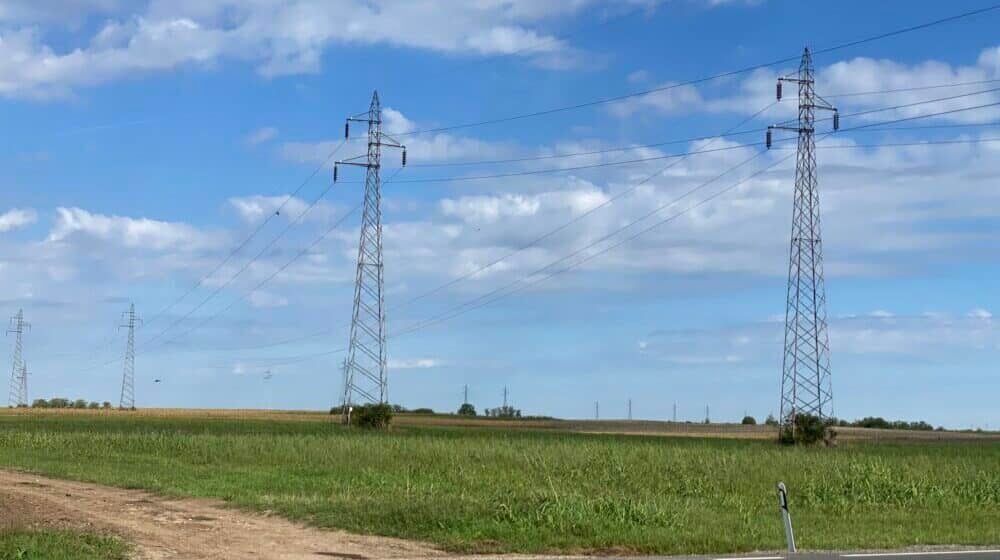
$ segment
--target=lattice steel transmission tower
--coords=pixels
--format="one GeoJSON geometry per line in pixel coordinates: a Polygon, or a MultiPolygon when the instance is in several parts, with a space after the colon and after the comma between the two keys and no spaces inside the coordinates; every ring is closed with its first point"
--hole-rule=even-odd
{"type": "Polygon", "coordinates": [[[135,361],[135,351],[134,346],[136,325],[142,323],[142,319],[136,314],[134,302],[128,311],[122,313],[123,324],[119,328],[128,328],[127,342],[124,356],[122,384],[119,408],[125,410],[135,410],[134,385],[135,361]]]}
{"type": "Polygon", "coordinates": [[[24,321],[23,309],[10,319],[10,326],[6,333],[15,335],[15,341],[12,359],[12,367],[8,403],[10,407],[27,406],[27,371],[23,359],[23,335],[25,328],[30,329],[30,324],[24,321]]]}
{"type": "Polygon", "coordinates": [[[797,155],[786,309],[785,336],[781,385],[780,423],[793,426],[796,414],[809,414],[824,418],[832,405],[832,392],[826,310],[815,141],[815,110],[832,111],[833,129],[839,130],[839,114],[836,108],[815,93],[814,72],[811,52],[805,48],[797,74],[779,78],[777,84],[777,100],[782,98],[782,83],[798,84],[798,117],[796,126],[775,125],[768,128],[766,144],[771,147],[773,129],[789,130],[797,132],[797,155]]]}
{"type": "Polygon", "coordinates": [[[340,165],[360,166],[366,168],[363,212],[357,262],[356,278],[349,346],[344,372],[343,403],[345,410],[359,400],[371,403],[388,403],[385,302],[384,297],[384,273],[382,243],[381,200],[381,151],[384,146],[402,149],[402,165],[406,166],[406,147],[383,132],[379,93],[375,91],[368,111],[348,118],[345,124],[345,140],[350,137],[350,122],[367,123],[368,135],[367,154],[336,162],[334,166],[334,182],[340,165]]]}

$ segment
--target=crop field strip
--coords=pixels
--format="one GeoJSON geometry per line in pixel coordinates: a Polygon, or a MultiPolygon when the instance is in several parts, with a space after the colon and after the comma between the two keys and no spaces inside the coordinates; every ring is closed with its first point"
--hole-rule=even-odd
{"type": "Polygon", "coordinates": [[[166,496],[220,498],[236,508],[272,512],[317,526],[426,541],[460,552],[545,552],[710,553],[781,549],[783,538],[775,507],[774,484],[782,479],[791,490],[799,546],[810,549],[881,549],[918,544],[990,545],[1000,541],[1000,443],[990,437],[943,443],[844,442],[836,449],[781,448],[772,442],[740,439],[573,433],[582,422],[565,422],[569,429],[546,428],[560,421],[538,420],[521,430],[442,425],[447,418],[406,415],[390,433],[348,430],[332,422],[329,414],[275,413],[263,418],[239,412],[211,411],[216,417],[196,416],[201,411],[171,411],[160,414],[100,413],[0,414],[0,467],[115,486],[146,489],[166,496]],[[807,474],[818,470],[832,474],[819,482],[807,474]]]}

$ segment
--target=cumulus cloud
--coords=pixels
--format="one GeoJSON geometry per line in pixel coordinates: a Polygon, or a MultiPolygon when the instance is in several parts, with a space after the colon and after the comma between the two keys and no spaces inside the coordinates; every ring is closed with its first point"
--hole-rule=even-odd
{"type": "Polygon", "coordinates": [[[12,209],[0,215],[0,233],[16,230],[31,224],[37,220],[37,213],[32,209],[12,209]]]}
{"type": "MultiPolygon", "coordinates": [[[[857,116],[862,121],[879,121],[910,117],[968,108],[1000,101],[1000,92],[990,91],[996,84],[971,83],[965,86],[911,91],[893,92],[891,99],[885,95],[852,95],[859,93],[985,81],[1000,78],[998,63],[1000,47],[991,47],[982,51],[976,60],[966,65],[954,65],[939,61],[929,60],[914,64],[906,64],[887,59],[860,57],[824,65],[817,60],[816,90],[840,108],[846,119],[854,112],[899,105],[920,104],[888,111],[880,111],[857,116]],[[922,102],[953,96],[974,93],[978,95],[927,103],[922,102]]],[[[626,119],[640,112],[670,116],[694,112],[717,113],[753,113],[774,102],[774,90],[777,77],[792,72],[792,68],[778,70],[758,69],[736,83],[718,81],[699,86],[662,82],[653,93],[610,104],[607,111],[626,119]]],[[[963,123],[988,121],[1000,116],[1000,109],[993,107],[941,115],[939,119],[963,123]]],[[[772,117],[793,117],[795,113],[794,91],[786,91],[786,99],[768,113],[772,117]]]]}
{"type": "Polygon", "coordinates": [[[433,358],[415,358],[413,359],[390,359],[387,364],[390,369],[402,370],[411,369],[428,369],[440,367],[445,365],[443,361],[433,358]]]}
{"type": "Polygon", "coordinates": [[[299,216],[303,216],[302,220],[326,220],[335,214],[335,207],[323,201],[318,202],[310,208],[311,203],[300,198],[287,195],[277,196],[255,195],[240,197],[233,197],[228,200],[230,205],[237,213],[244,222],[253,224],[259,222],[267,217],[280,211],[280,216],[289,221],[298,220],[299,216]]]}
{"type": "Polygon", "coordinates": [[[251,133],[245,138],[245,142],[251,146],[255,146],[267,142],[276,138],[278,134],[278,130],[273,127],[262,127],[251,133]]]}
{"type": "Polygon", "coordinates": [[[50,97],[70,94],[75,88],[89,86],[146,72],[170,70],[185,65],[209,65],[224,59],[251,62],[264,77],[319,72],[323,50],[338,44],[368,45],[381,44],[463,55],[516,55],[544,67],[567,68],[592,60],[568,43],[541,30],[549,20],[572,16],[599,0],[578,0],[571,2],[539,2],[525,0],[454,3],[444,0],[417,3],[409,2],[350,0],[265,0],[250,3],[233,0],[208,0],[200,2],[150,1],[142,11],[134,11],[136,5],[109,0],[86,0],[69,5],[17,2],[0,7],[0,19],[11,25],[0,37],[0,94],[9,96],[50,97]],[[107,22],[85,41],[58,48],[45,41],[44,26],[76,23],[89,15],[107,22]]]}
{"type": "Polygon", "coordinates": [[[159,251],[170,250],[190,251],[219,246],[222,240],[219,235],[205,233],[192,226],[182,223],[159,221],[146,218],[133,218],[92,213],[84,209],[59,207],[56,211],[56,219],[48,237],[49,242],[60,243],[70,242],[76,239],[90,239],[134,249],[146,249],[159,251]]]}

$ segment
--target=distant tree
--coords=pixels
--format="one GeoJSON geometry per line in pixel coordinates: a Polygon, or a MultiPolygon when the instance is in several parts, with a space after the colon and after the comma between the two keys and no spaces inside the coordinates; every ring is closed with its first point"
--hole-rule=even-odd
{"type": "Polygon", "coordinates": [[[469,403],[465,403],[460,406],[457,412],[458,415],[465,416],[476,416],[477,414],[475,407],[469,403]]]}
{"type": "Polygon", "coordinates": [[[100,405],[97,401],[93,401],[88,404],[88,408],[91,409],[100,409],[100,405]]]}
{"type": "Polygon", "coordinates": [[[743,417],[741,424],[746,425],[756,425],[757,423],[756,419],[752,416],[746,415],[748,416],[743,417]]]}
{"type": "Polygon", "coordinates": [[[765,421],[765,425],[770,426],[778,426],[778,423],[779,424],[777,420],[773,415],[774,414],[769,414],[766,419],[765,421]]]}
{"type": "Polygon", "coordinates": [[[424,407],[425,408],[417,408],[412,410],[411,412],[415,414],[434,414],[434,410],[433,409],[424,407]]]}
{"type": "Polygon", "coordinates": [[[522,414],[520,410],[508,405],[509,406],[502,406],[490,409],[486,409],[486,415],[491,417],[502,418],[520,418],[522,414]]]}
{"type": "Polygon", "coordinates": [[[43,399],[35,399],[32,404],[32,408],[47,408],[49,407],[49,403],[47,400],[43,399]]]}
{"type": "Polygon", "coordinates": [[[87,408],[88,402],[84,399],[78,399],[73,402],[73,408],[79,409],[83,409],[87,408]]]}
{"type": "Polygon", "coordinates": [[[343,406],[337,406],[331,407],[331,408],[329,412],[330,415],[341,415],[344,411],[344,410],[343,406]]]}
{"type": "Polygon", "coordinates": [[[105,409],[110,409],[112,406],[110,402],[108,401],[104,401],[102,404],[102,408],[105,409]]]}

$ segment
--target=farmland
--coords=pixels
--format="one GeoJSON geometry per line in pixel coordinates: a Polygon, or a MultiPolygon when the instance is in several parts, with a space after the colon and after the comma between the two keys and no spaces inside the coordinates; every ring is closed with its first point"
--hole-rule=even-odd
{"type": "MultiPolygon", "coordinates": [[[[996,544],[1000,539],[1000,441],[966,436],[967,441],[871,442],[847,438],[835,449],[780,448],[758,434],[744,439],[576,433],[588,423],[526,422],[524,429],[483,421],[459,426],[447,419],[404,417],[390,433],[376,433],[344,429],[322,413],[131,412],[62,412],[0,413],[0,467],[120,487],[145,489],[167,496],[217,498],[244,510],[274,512],[312,525],[426,541],[456,552],[580,552],[693,553],[779,549],[784,543],[775,508],[774,484],[781,479],[790,487],[799,545],[811,549],[888,548],[919,544],[996,544]]],[[[651,430],[649,425],[635,422],[634,431],[651,430]]],[[[611,425],[591,427],[595,431],[613,431],[611,425]]]]}

